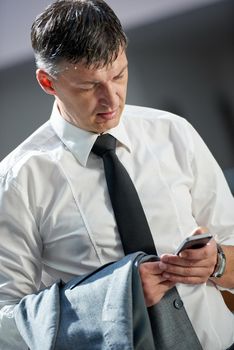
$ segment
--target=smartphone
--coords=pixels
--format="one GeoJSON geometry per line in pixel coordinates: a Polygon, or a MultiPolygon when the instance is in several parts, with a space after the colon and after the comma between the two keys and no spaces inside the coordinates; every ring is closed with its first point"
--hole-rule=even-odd
{"type": "Polygon", "coordinates": [[[213,236],[212,235],[208,233],[203,233],[205,234],[194,235],[187,237],[180,245],[177,249],[175,253],[177,255],[179,255],[179,253],[186,249],[196,249],[204,247],[209,241],[213,236]]]}

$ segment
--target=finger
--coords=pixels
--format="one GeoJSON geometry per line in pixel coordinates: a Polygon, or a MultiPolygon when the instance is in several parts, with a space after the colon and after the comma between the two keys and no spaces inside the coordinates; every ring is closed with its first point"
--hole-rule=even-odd
{"type": "Polygon", "coordinates": [[[212,257],[216,257],[217,253],[217,245],[214,239],[211,239],[204,247],[197,249],[188,249],[182,252],[181,252],[179,256],[186,259],[197,260],[202,260],[209,259],[212,257]]]}
{"type": "Polygon", "coordinates": [[[186,263],[187,262],[183,261],[180,262],[180,258],[182,258],[188,260],[192,260],[193,263],[200,260],[205,260],[210,259],[215,260],[217,256],[217,245],[214,239],[213,238],[210,242],[203,247],[198,249],[187,249],[183,251],[179,254],[179,256],[171,254],[163,254],[160,258],[161,262],[168,263],[178,265],[186,263]]]}
{"type": "Polygon", "coordinates": [[[198,227],[192,231],[192,235],[202,234],[204,233],[208,233],[208,228],[203,226],[200,226],[198,227]]]}
{"type": "Polygon", "coordinates": [[[176,283],[189,284],[195,284],[193,285],[199,284],[206,283],[209,277],[207,276],[184,276],[172,274],[166,273],[164,273],[165,277],[166,278],[170,281],[176,284],[176,283]]]}
{"type": "Polygon", "coordinates": [[[164,273],[168,273],[176,275],[185,276],[195,276],[205,278],[209,278],[213,271],[216,263],[216,257],[208,259],[202,260],[189,260],[178,257],[175,257],[175,259],[170,259],[170,262],[165,263],[164,261],[159,262],[159,267],[163,272],[163,277],[168,278],[166,274],[164,273]]]}
{"type": "Polygon", "coordinates": [[[174,268],[179,267],[187,267],[206,268],[213,264],[211,264],[209,259],[196,260],[192,259],[185,259],[180,257],[176,257],[175,255],[175,258],[173,257],[169,259],[162,259],[162,260],[159,264],[159,268],[163,271],[165,271],[171,269],[171,271],[174,271],[174,268]]]}
{"type": "Polygon", "coordinates": [[[183,267],[169,268],[163,272],[162,276],[165,278],[170,279],[170,276],[173,275],[184,277],[196,277],[200,278],[204,280],[208,279],[210,275],[211,275],[213,271],[213,267],[211,266],[207,266],[209,267],[183,267]]]}
{"type": "Polygon", "coordinates": [[[145,262],[141,264],[140,264],[139,268],[140,272],[146,273],[154,275],[159,275],[163,272],[162,271],[159,266],[160,261],[156,261],[154,262],[145,262]]]}
{"type": "Polygon", "coordinates": [[[155,273],[155,269],[149,268],[147,266],[143,266],[143,263],[142,266],[139,267],[139,271],[141,279],[143,285],[145,285],[150,288],[152,286],[156,286],[161,283],[165,281],[166,281],[166,279],[162,274],[162,270],[158,269],[157,272],[158,273],[155,273]]]}
{"type": "Polygon", "coordinates": [[[152,285],[151,288],[146,288],[143,284],[143,289],[145,300],[147,307],[149,307],[159,302],[168,290],[169,290],[176,285],[174,283],[170,281],[167,281],[160,284],[155,285],[155,289],[152,285]]]}

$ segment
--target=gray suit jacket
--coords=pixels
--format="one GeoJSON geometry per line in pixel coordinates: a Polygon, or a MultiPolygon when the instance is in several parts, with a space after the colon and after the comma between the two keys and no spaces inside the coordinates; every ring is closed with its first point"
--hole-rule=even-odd
{"type": "Polygon", "coordinates": [[[22,299],[15,309],[15,318],[18,329],[30,349],[35,350],[78,350],[93,350],[97,349],[105,350],[109,349],[114,350],[166,350],[170,349],[183,350],[198,350],[202,348],[192,327],[176,289],[172,289],[159,303],[150,309],[146,308],[138,270],[139,263],[146,260],[152,259],[152,256],[147,256],[143,253],[139,252],[127,256],[119,261],[104,266],[88,275],[75,278],[66,284],[59,282],[35,295],[29,295],[22,299]]]}

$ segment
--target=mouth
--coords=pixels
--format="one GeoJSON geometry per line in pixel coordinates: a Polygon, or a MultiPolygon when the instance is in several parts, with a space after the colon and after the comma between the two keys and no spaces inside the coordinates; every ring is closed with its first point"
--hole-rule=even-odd
{"type": "Polygon", "coordinates": [[[100,119],[100,122],[107,121],[114,119],[115,119],[115,118],[117,114],[118,109],[113,110],[108,112],[97,113],[97,118],[98,122],[100,119]]]}

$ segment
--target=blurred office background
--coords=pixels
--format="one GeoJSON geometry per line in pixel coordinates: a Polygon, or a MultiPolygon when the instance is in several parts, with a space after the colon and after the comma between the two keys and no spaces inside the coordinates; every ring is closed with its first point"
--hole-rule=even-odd
{"type": "MultiPolygon", "coordinates": [[[[234,177],[233,173],[234,165],[234,0],[106,0],[120,17],[128,35],[129,39],[128,55],[130,64],[129,75],[128,103],[148,106],[171,111],[184,117],[191,122],[203,138],[225,172],[230,185],[234,189],[234,177]]],[[[35,79],[35,66],[30,44],[30,26],[36,15],[52,1],[46,0],[0,0],[0,104],[1,108],[0,141],[0,160],[4,157],[49,117],[51,109],[53,98],[43,93],[35,79]]]]}

